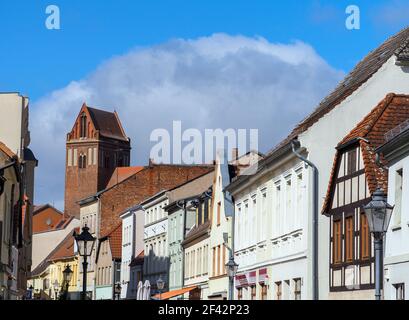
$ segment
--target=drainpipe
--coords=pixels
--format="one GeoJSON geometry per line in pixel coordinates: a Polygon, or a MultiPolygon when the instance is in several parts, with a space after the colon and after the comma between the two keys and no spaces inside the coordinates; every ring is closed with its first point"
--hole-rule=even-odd
{"type": "Polygon", "coordinates": [[[319,300],[319,289],[318,266],[318,231],[319,233],[318,224],[318,179],[319,175],[318,168],[310,161],[304,157],[299,153],[300,146],[300,142],[296,139],[291,141],[292,148],[292,152],[296,155],[295,156],[310,166],[313,170],[313,220],[312,218],[313,224],[312,232],[313,234],[313,259],[312,263],[313,275],[313,295],[312,293],[313,300],[319,300]]]}
{"type": "MultiPolygon", "coordinates": [[[[186,207],[186,199],[185,201],[184,199],[182,207],[179,203],[179,201],[176,202],[176,206],[184,212],[183,217],[183,226],[182,241],[183,241],[185,237],[186,227],[187,212],[186,207]]],[[[185,267],[185,263],[184,250],[182,245],[180,245],[181,249],[182,261],[181,269],[182,268],[181,287],[183,288],[185,284],[184,281],[185,267]]]]}

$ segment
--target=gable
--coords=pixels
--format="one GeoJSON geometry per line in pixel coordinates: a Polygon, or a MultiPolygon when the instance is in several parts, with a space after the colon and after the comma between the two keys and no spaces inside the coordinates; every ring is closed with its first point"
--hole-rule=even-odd
{"type": "Polygon", "coordinates": [[[107,138],[115,139],[125,141],[130,141],[126,136],[116,112],[111,112],[89,107],[84,103],[79,112],[72,128],[66,140],[76,140],[81,138],[96,139],[100,136],[107,138]]]}
{"type": "Polygon", "coordinates": [[[370,194],[365,173],[365,166],[361,149],[359,143],[356,143],[342,151],[338,151],[334,160],[334,166],[331,180],[328,189],[329,189],[325,200],[323,212],[328,214],[335,210],[358,202],[365,201],[370,197],[370,194]]]}

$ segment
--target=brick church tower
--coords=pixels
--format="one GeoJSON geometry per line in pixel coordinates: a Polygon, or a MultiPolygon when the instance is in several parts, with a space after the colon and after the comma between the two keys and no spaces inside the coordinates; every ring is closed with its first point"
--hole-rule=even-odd
{"type": "Polygon", "coordinates": [[[109,112],[88,107],[84,102],[78,115],[71,131],[67,134],[66,147],[65,199],[64,212],[65,216],[74,216],[79,217],[80,213],[79,208],[78,201],[87,197],[105,188],[116,167],[125,167],[130,165],[130,139],[126,136],[118,116],[116,112],[109,112]]]}

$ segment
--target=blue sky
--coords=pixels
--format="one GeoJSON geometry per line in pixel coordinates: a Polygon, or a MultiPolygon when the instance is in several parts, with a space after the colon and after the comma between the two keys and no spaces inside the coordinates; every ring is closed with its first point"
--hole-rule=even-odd
{"type": "Polygon", "coordinates": [[[156,128],[171,129],[173,120],[181,120],[183,128],[259,129],[259,150],[266,152],[288,134],[296,123],[304,117],[327,95],[349,70],[369,52],[409,23],[409,1],[397,0],[382,1],[366,0],[303,1],[297,0],[276,1],[246,0],[120,0],[114,1],[46,0],[1,0],[0,8],[0,91],[17,91],[31,98],[30,112],[31,147],[39,160],[39,166],[36,173],[36,203],[52,203],[62,209],[64,189],[65,138],[81,105],[85,100],[89,105],[118,111],[126,132],[132,140],[132,165],[146,164],[152,147],[149,134],[156,128]],[[361,30],[351,30],[345,28],[346,8],[350,4],[359,5],[361,17],[361,30]],[[46,7],[51,4],[59,6],[61,15],[61,30],[49,30],[45,27],[46,7]]]}
{"type": "Polygon", "coordinates": [[[260,35],[272,42],[286,43],[298,39],[311,44],[327,62],[336,68],[348,71],[371,49],[375,47],[386,38],[403,27],[408,20],[398,12],[407,7],[404,1],[296,1],[264,1],[232,0],[216,1],[154,0],[150,1],[134,0],[104,1],[89,0],[85,1],[74,0],[32,1],[14,0],[16,1],[0,1],[0,30],[2,40],[0,50],[0,91],[20,91],[35,100],[51,91],[66,85],[72,80],[79,79],[90,73],[102,62],[116,55],[122,54],[135,47],[161,43],[172,38],[182,38],[189,39],[221,32],[233,35],[239,34],[249,36],[260,35]],[[348,4],[357,4],[361,10],[361,31],[351,31],[344,28],[345,9],[348,4]],[[48,4],[57,4],[61,11],[61,30],[51,31],[44,28],[45,9],[48,4]],[[390,12],[396,10],[397,17],[393,19],[383,16],[386,7],[390,12]]]}

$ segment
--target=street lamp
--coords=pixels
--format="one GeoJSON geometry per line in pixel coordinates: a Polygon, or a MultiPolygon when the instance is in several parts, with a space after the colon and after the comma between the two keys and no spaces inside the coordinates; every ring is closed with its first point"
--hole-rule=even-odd
{"type": "Polygon", "coordinates": [[[383,277],[383,238],[388,228],[393,210],[393,206],[389,205],[386,200],[386,196],[382,189],[379,188],[373,193],[371,202],[363,207],[367,218],[370,231],[374,235],[375,258],[375,296],[376,300],[381,300],[381,292],[383,277]]]}
{"type": "Polygon", "coordinates": [[[163,280],[162,280],[161,276],[157,279],[156,284],[159,291],[159,300],[161,300],[161,296],[162,290],[163,290],[165,285],[165,281],[163,280]]]}
{"type": "Polygon", "coordinates": [[[120,295],[122,287],[121,286],[119,282],[118,282],[115,287],[115,291],[116,299],[119,300],[120,300],[120,295]]]}
{"type": "Polygon", "coordinates": [[[58,298],[58,294],[59,284],[57,279],[56,279],[53,284],[54,293],[55,299],[56,301],[58,298]]]}
{"type": "Polygon", "coordinates": [[[83,281],[82,300],[86,300],[87,280],[87,268],[88,264],[86,259],[91,256],[96,239],[89,233],[89,229],[86,224],[82,229],[82,233],[78,235],[74,232],[74,237],[77,245],[79,254],[83,259],[83,281]]]}
{"type": "Polygon", "coordinates": [[[227,275],[228,275],[229,279],[229,285],[230,288],[229,293],[229,300],[233,300],[234,284],[234,278],[236,274],[238,269],[238,265],[234,260],[233,254],[230,254],[229,260],[226,264],[225,266],[227,275]]]}
{"type": "Polygon", "coordinates": [[[66,266],[63,272],[63,280],[65,284],[66,288],[65,289],[65,299],[67,299],[68,295],[69,285],[71,281],[73,273],[73,272],[70,267],[70,265],[66,265],[66,266]]]}

